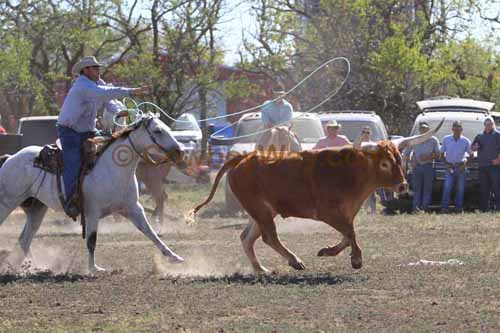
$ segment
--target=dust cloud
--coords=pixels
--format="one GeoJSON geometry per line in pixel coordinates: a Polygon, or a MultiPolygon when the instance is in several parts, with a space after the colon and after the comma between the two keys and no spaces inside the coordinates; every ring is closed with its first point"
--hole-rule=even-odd
{"type": "Polygon", "coordinates": [[[77,269],[78,264],[74,263],[81,248],[76,248],[72,250],[64,249],[60,247],[41,243],[31,245],[30,253],[21,261],[22,255],[21,249],[17,246],[12,250],[0,249],[0,272],[4,273],[21,274],[35,274],[41,272],[50,272],[53,274],[65,274],[73,272],[77,269]]]}
{"type": "Polygon", "coordinates": [[[234,274],[236,272],[245,273],[250,273],[250,270],[242,272],[242,267],[236,267],[227,263],[224,265],[219,258],[211,257],[207,252],[200,248],[196,249],[191,249],[183,253],[184,262],[175,264],[169,263],[165,257],[158,253],[155,254],[153,258],[153,273],[162,277],[176,276],[177,277],[220,277],[226,275],[234,274]]]}

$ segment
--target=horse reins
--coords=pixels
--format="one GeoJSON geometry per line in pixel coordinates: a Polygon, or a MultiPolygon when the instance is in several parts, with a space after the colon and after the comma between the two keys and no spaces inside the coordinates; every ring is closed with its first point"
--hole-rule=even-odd
{"type": "MultiPolygon", "coordinates": [[[[128,139],[128,140],[132,147],[135,152],[147,163],[155,165],[159,165],[163,164],[168,163],[168,159],[167,158],[163,161],[161,162],[157,162],[153,160],[147,151],[146,151],[141,154],[136,147],[131,138],[129,134],[128,139]]],[[[146,130],[152,142],[167,156],[170,154],[169,151],[159,144],[149,129],[150,122],[151,122],[153,118],[149,118],[144,121],[140,122],[138,126],[136,127],[139,127],[144,124],[146,130]]]]}

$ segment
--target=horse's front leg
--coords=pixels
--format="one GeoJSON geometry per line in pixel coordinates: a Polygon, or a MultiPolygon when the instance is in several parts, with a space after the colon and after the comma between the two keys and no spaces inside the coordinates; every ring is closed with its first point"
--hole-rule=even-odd
{"type": "Polygon", "coordinates": [[[86,216],[86,223],[85,227],[86,233],[86,241],[88,252],[88,270],[89,274],[94,274],[97,272],[101,272],[105,271],[105,269],[96,265],[95,262],[95,253],[97,237],[98,218],[95,216],[86,216]]]}
{"type": "Polygon", "coordinates": [[[148,221],[145,214],[144,210],[142,206],[138,201],[130,206],[123,214],[123,216],[131,220],[134,225],[159,248],[163,255],[169,258],[170,261],[176,263],[182,262],[185,260],[179,256],[174,252],[159,238],[157,233],[153,230],[148,221]]]}

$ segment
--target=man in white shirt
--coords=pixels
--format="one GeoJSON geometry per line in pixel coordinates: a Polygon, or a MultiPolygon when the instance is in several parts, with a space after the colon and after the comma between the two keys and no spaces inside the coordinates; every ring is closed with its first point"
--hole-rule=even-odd
{"type": "Polygon", "coordinates": [[[444,136],[441,148],[441,152],[446,164],[446,169],[442,200],[441,208],[444,213],[448,212],[451,193],[454,183],[456,183],[455,204],[455,208],[457,212],[463,212],[463,206],[465,187],[465,167],[469,157],[472,155],[471,148],[471,143],[469,139],[461,135],[463,129],[461,121],[455,121],[452,126],[452,135],[444,136]]]}

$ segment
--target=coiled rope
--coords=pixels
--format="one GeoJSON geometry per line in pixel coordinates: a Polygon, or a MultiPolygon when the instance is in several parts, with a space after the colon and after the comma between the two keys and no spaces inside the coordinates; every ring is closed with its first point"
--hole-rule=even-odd
{"type": "MultiPolygon", "coordinates": [[[[234,116],[251,112],[262,108],[265,103],[274,102],[289,95],[301,86],[319,71],[337,61],[344,61],[347,66],[347,71],[339,87],[329,94],[319,103],[311,108],[304,111],[305,113],[314,111],[336,96],[343,87],[348,79],[351,71],[351,66],[349,60],[345,57],[335,57],[325,62],[319,66],[290,89],[280,96],[259,105],[233,113],[224,115],[200,119],[199,122],[207,122],[225,118],[230,116],[234,116]]],[[[176,119],[171,116],[160,107],[154,103],[150,102],[145,102],[137,103],[131,98],[125,98],[124,101],[129,100],[134,104],[134,108],[128,108],[123,111],[136,115],[136,120],[126,125],[121,124],[118,120],[118,112],[113,117],[113,121],[116,126],[123,127],[128,127],[133,126],[138,123],[144,114],[144,113],[141,109],[142,106],[150,106],[154,108],[171,120],[175,122],[186,123],[190,123],[190,121],[180,120],[176,119]]],[[[219,141],[239,139],[254,136],[256,136],[288,123],[289,121],[277,124],[272,127],[236,137],[226,138],[217,138],[219,141]]],[[[233,122],[211,134],[210,137],[212,139],[228,128],[233,126],[236,122],[233,122]]]]}

